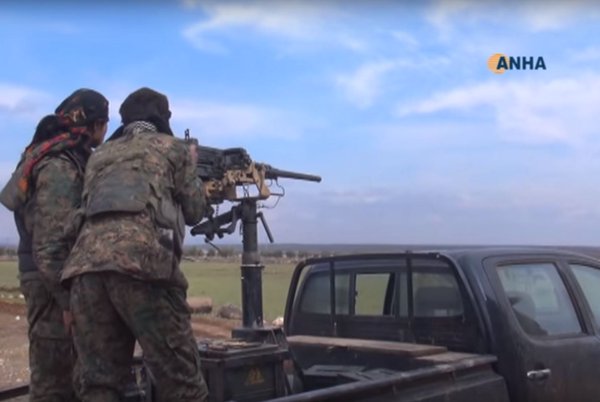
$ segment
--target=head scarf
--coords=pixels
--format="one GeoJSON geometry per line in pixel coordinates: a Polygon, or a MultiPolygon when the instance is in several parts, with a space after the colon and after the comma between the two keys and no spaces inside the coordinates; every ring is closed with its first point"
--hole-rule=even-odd
{"type": "Polygon", "coordinates": [[[84,134],[88,126],[92,123],[99,120],[108,120],[109,111],[108,108],[108,100],[100,93],[90,89],[83,88],[77,90],[63,101],[55,110],[55,114],[58,118],[59,122],[62,126],[66,127],[68,132],[76,135],[84,134]]]}
{"type": "Polygon", "coordinates": [[[173,135],[169,122],[171,115],[168,99],[165,95],[147,87],[143,87],[130,94],[123,102],[119,110],[122,120],[122,126],[119,127],[108,140],[109,141],[122,137],[124,128],[129,124],[136,121],[144,121],[152,123],[158,131],[169,135],[173,135]]]}
{"type": "Polygon", "coordinates": [[[54,115],[44,117],[38,125],[34,139],[24,152],[17,180],[17,196],[24,202],[28,193],[32,172],[37,164],[48,154],[59,153],[65,150],[77,147],[85,140],[83,134],[87,133],[88,126],[96,121],[108,120],[108,100],[102,95],[94,90],[82,88],[77,90],[64,100],[56,109],[54,115]],[[47,139],[40,142],[35,142],[38,135],[47,139]]]}

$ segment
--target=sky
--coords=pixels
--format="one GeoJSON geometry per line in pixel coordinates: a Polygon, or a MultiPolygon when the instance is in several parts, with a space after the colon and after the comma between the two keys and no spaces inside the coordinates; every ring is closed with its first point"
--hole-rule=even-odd
{"type": "MultiPolygon", "coordinates": [[[[264,213],[277,243],[491,244],[596,245],[600,244],[600,6],[591,1],[422,1],[413,3],[392,1],[123,1],[119,2],[7,0],[0,5],[0,117],[3,145],[0,149],[0,185],[9,178],[38,121],[78,87],[100,90],[110,101],[109,134],[120,125],[119,105],[130,92],[146,85],[169,96],[174,131],[181,137],[186,127],[205,146],[246,148],[254,159],[279,168],[322,175],[322,183],[281,180],[286,197],[265,201],[264,213]],[[489,57],[499,53],[511,57],[543,58],[545,69],[509,70],[497,75],[488,68],[489,57]]],[[[0,209],[0,242],[16,242],[17,236],[10,212],[0,209]]],[[[201,238],[186,237],[188,244],[203,242],[201,238]]],[[[225,242],[240,242],[238,232],[225,242]]]]}

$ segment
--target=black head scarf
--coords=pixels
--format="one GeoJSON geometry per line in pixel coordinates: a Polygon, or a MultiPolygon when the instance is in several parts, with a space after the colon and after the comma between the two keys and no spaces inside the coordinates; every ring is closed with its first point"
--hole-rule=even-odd
{"type": "Polygon", "coordinates": [[[122,124],[107,141],[116,139],[122,136],[124,127],[135,121],[146,121],[155,125],[158,131],[169,135],[173,135],[169,122],[171,115],[169,108],[168,98],[164,95],[147,87],[143,87],[130,94],[123,102],[119,110],[122,120],[122,124]]]}

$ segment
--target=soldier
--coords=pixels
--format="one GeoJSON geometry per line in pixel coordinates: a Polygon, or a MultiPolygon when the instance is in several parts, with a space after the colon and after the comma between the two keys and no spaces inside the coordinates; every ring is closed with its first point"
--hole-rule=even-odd
{"type": "Polygon", "coordinates": [[[14,174],[3,190],[0,198],[3,204],[13,211],[20,239],[18,249],[20,287],[26,301],[29,327],[30,401],[75,401],[71,378],[75,359],[70,331],[71,315],[69,311],[69,293],[60,283],[60,274],[75,238],[74,234],[66,233],[63,228],[70,215],[80,206],[85,166],[92,149],[102,143],[107,129],[108,115],[108,100],[98,92],[87,89],[78,89],[60,104],[53,115],[46,116],[39,122],[32,140],[25,150],[14,174]]]}
{"type": "Polygon", "coordinates": [[[155,386],[157,401],[206,401],[208,393],[201,371],[198,349],[191,329],[190,316],[186,302],[187,281],[179,268],[185,225],[194,225],[202,219],[206,205],[202,183],[196,173],[196,148],[174,137],[169,125],[171,114],[166,96],[148,88],[141,88],[128,96],[119,109],[123,124],[108,141],[95,151],[87,166],[83,195],[85,221],[63,273],[63,279],[71,283],[71,306],[74,318],[74,338],[81,366],[81,388],[83,401],[121,401],[124,386],[129,380],[135,341],[139,342],[155,386]]]}

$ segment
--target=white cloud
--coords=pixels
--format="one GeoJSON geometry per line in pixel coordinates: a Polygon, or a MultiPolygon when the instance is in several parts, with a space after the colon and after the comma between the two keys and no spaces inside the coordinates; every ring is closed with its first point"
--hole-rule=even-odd
{"type": "MultiPolygon", "coordinates": [[[[426,20],[435,27],[443,38],[447,38],[451,33],[454,27],[453,20],[459,14],[464,20],[468,15],[464,13],[470,6],[469,2],[465,0],[443,1],[439,1],[434,3],[426,13],[426,20]]],[[[473,7],[481,8],[481,4],[477,5],[475,3],[471,3],[472,8],[473,7]]]]}
{"type": "Polygon", "coordinates": [[[598,7],[598,3],[590,0],[573,0],[575,1],[563,2],[558,1],[544,3],[542,7],[541,2],[532,2],[528,3],[524,2],[522,5],[522,17],[533,32],[548,31],[555,31],[563,29],[575,23],[579,20],[587,18],[597,18],[600,16],[598,7]]]}
{"type": "Polygon", "coordinates": [[[48,94],[42,91],[20,85],[9,83],[0,83],[0,112],[6,111],[13,116],[18,116],[37,120],[44,112],[48,113],[54,110],[45,110],[48,106],[50,98],[48,94]]]}
{"type": "Polygon", "coordinates": [[[552,2],[530,1],[505,3],[496,1],[487,1],[475,2],[467,0],[437,0],[426,13],[426,18],[438,31],[442,38],[450,39],[455,30],[467,24],[480,24],[491,23],[507,26],[511,24],[517,24],[524,29],[532,32],[555,31],[563,29],[584,19],[597,19],[600,15],[600,10],[597,2],[590,0],[577,0],[566,2],[552,2]]]}
{"type": "Polygon", "coordinates": [[[364,109],[370,107],[383,92],[386,85],[386,76],[401,69],[428,69],[434,66],[438,66],[448,64],[449,60],[443,57],[435,57],[421,60],[416,58],[410,59],[386,59],[367,62],[358,67],[354,72],[338,74],[334,79],[334,83],[343,93],[347,100],[359,108],[364,109]]]}
{"type": "Polygon", "coordinates": [[[584,49],[572,52],[571,59],[576,62],[594,62],[600,60],[600,47],[596,46],[591,46],[584,49]]]}
{"type": "Polygon", "coordinates": [[[559,142],[574,145],[582,144],[585,140],[597,135],[597,106],[600,102],[600,74],[583,74],[575,78],[565,78],[550,80],[522,80],[502,81],[505,77],[477,84],[435,94],[427,99],[400,105],[397,110],[400,117],[423,114],[431,114],[444,111],[461,111],[466,116],[477,114],[483,110],[492,111],[495,120],[489,131],[498,129],[503,137],[514,141],[531,142],[559,142]]]}
{"type": "MultiPolygon", "coordinates": [[[[208,16],[208,18],[185,28],[182,35],[195,46],[201,50],[221,52],[225,51],[223,45],[210,37],[212,33],[225,33],[229,30],[237,28],[245,28],[276,39],[321,45],[332,44],[356,51],[362,51],[367,47],[367,43],[354,35],[349,30],[341,29],[337,23],[344,15],[340,8],[328,2],[313,3],[296,1],[287,1],[264,0],[260,1],[226,2],[196,2],[208,16]]],[[[188,0],[185,5],[190,7],[193,2],[188,0]]]]}
{"type": "Polygon", "coordinates": [[[185,39],[186,39],[195,47],[200,50],[209,52],[220,53],[225,53],[226,49],[218,43],[210,40],[205,37],[204,33],[209,30],[205,25],[205,23],[201,23],[195,24],[184,29],[182,33],[185,39]]]}
{"type": "Polygon", "coordinates": [[[335,79],[335,84],[341,89],[348,100],[358,107],[363,109],[372,105],[376,98],[381,92],[384,75],[401,66],[401,62],[385,60],[383,61],[366,63],[353,72],[348,74],[339,74],[335,79]]]}

